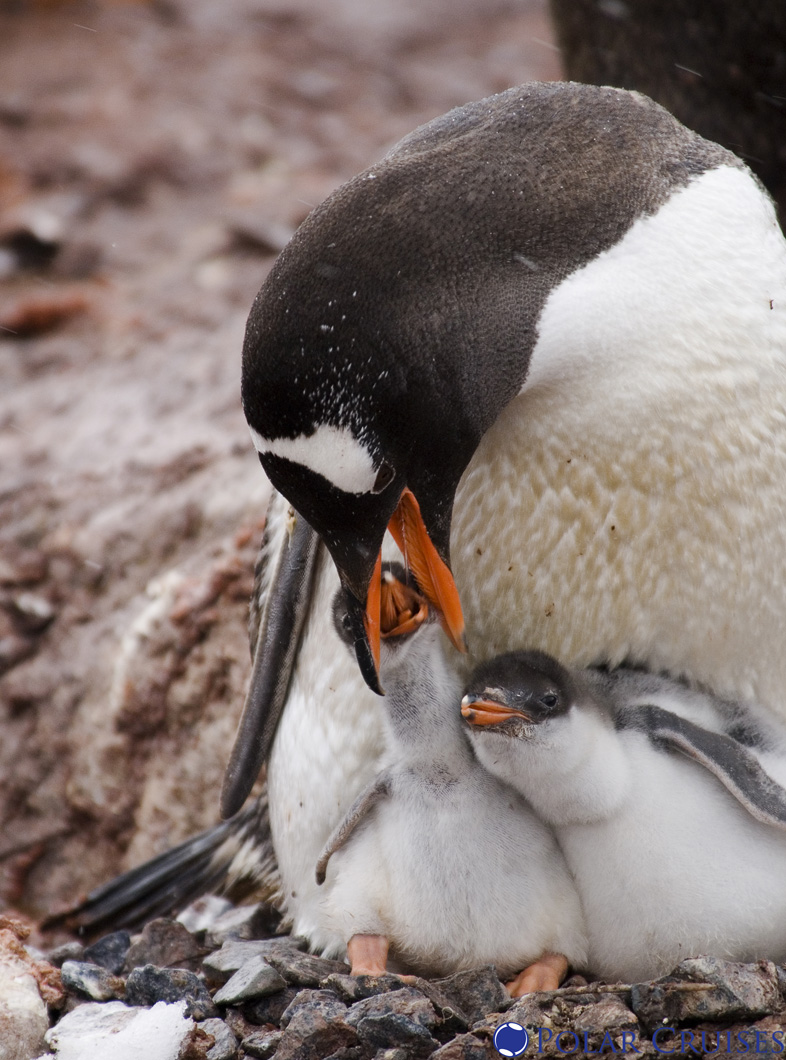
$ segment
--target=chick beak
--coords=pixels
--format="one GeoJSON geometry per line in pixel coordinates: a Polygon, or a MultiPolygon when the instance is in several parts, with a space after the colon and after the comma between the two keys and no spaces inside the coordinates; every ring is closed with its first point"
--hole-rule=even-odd
{"type": "Polygon", "coordinates": [[[477,727],[495,725],[505,721],[512,717],[518,717],[526,721],[532,720],[526,713],[498,701],[468,694],[463,697],[461,704],[461,714],[469,723],[477,727]]]}
{"type": "Polygon", "coordinates": [[[406,566],[412,571],[422,593],[437,610],[444,630],[456,649],[463,653],[467,651],[464,621],[458,593],[451,571],[439,555],[427,532],[417,499],[409,489],[405,488],[387,527],[403,555],[406,566]]]}

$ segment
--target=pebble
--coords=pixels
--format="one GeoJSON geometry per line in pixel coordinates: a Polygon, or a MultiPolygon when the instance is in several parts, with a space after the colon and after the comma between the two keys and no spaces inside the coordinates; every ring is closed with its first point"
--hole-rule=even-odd
{"type": "Polygon", "coordinates": [[[282,1037],[282,1031],[267,1031],[255,1032],[242,1040],[242,1049],[246,1055],[263,1060],[267,1060],[276,1052],[282,1037]]]}
{"type": "Polygon", "coordinates": [[[27,1060],[31,1057],[36,1057],[45,1051],[45,1034],[50,1026],[47,1008],[40,994],[36,980],[23,966],[12,959],[3,958],[0,964],[0,1057],[4,1060],[27,1060]]]}
{"type": "Polygon", "coordinates": [[[348,967],[345,963],[325,959],[293,950],[286,949],[279,952],[271,951],[267,956],[267,960],[283,977],[286,981],[292,985],[304,987],[317,987],[328,976],[335,973],[343,974],[347,972],[348,967]]]}
{"type": "Polygon", "coordinates": [[[493,1055],[492,1050],[487,1042],[483,1041],[471,1034],[461,1034],[431,1054],[431,1060],[488,1060],[493,1055]]]}
{"type": "Polygon", "coordinates": [[[354,976],[347,974],[334,973],[329,975],[323,980],[321,985],[325,988],[334,991],[342,1001],[348,1004],[382,993],[404,988],[405,984],[397,975],[372,976],[368,975],[354,976]]]}
{"type": "Polygon", "coordinates": [[[409,987],[376,995],[353,1004],[346,1022],[357,1029],[358,1037],[364,1045],[377,1049],[391,1047],[403,1047],[415,1056],[425,1056],[434,1051],[439,1045],[430,1032],[437,1024],[438,1018],[433,1006],[418,990],[409,987]]]}
{"type": "Polygon", "coordinates": [[[130,1005],[150,1006],[160,1001],[169,1002],[186,1001],[186,1015],[198,1021],[218,1016],[218,1010],[205,985],[193,972],[185,969],[175,969],[161,968],[148,964],[141,968],[136,968],[130,973],[126,985],[126,999],[130,1005]]]}
{"type": "Polygon", "coordinates": [[[608,1033],[615,1035],[624,1031],[639,1032],[639,1022],[636,1016],[618,996],[611,994],[591,996],[590,1004],[584,1005],[572,1021],[572,1028],[582,1033],[586,1031],[590,1036],[608,1033]]]}
{"type": "Polygon", "coordinates": [[[82,961],[84,958],[85,947],[78,941],[68,941],[56,947],[48,952],[47,957],[48,961],[55,967],[61,967],[66,960],[82,961]]]}
{"type": "Polygon", "coordinates": [[[761,961],[756,964],[741,964],[710,957],[696,957],[681,962],[670,975],[648,983],[634,985],[631,990],[632,1009],[647,1030],[665,1024],[696,1023],[701,1021],[755,1019],[771,1014],[783,1007],[776,967],[771,961],[761,961]]]}
{"type": "Polygon", "coordinates": [[[242,966],[215,995],[216,1004],[235,1005],[281,991],[286,987],[286,982],[274,967],[269,964],[262,955],[257,955],[246,961],[242,966]]]}
{"type": "Polygon", "coordinates": [[[134,968],[150,964],[160,967],[175,967],[193,970],[199,966],[200,960],[206,951],[192,934],[181,924],[169,918],[158,918],[147,924],[138,940],[131,945],[126,956],[123,967],[126,972],[130,972],[134,968]]]}
{"type": "Polygon", "coordinates": [[[261,1025],[270,1023],[280,1025],[281,1019],[284,1013],[299,992],[297,987],[288,987],[283,990],[243,1005],[242,1010],[243,1014],[251,1023],[261,1025]]]}
{"type": "Polygon", "coordinates": [[[201,1029],[213,1037],[214,1043],[206,1053],[206,1060],[233,1060],[237,1055],[238,1040],[223,1020],[216,1018],[210,1018],[203,1021],[200,1025],[201,1029]]]}
{"type": "Polygon", "coordinates": [[[126,992],[124,980],[96,964],[71,960],[67,960],[62,963],[61,972],[63,985],[68,991],[95,1001],[104,1001],[123,998],[126,992]]]}
{"type": "Polygon", "coordinates": [[[232,975],[243,967],[251,958],[259,956],[267,957],[271,952],[279,952],[296,949],[294,940],[274,938],[250,941],[231,940],[224,942],[220,949],[206,957],[203,962],[203,966],[218,978],[228,979],[232,975]]]}
{"type": "Polygon", "coordinates": [[[346,1022],[347,1008],[331,991],[301,991],[293,1001],[282,1018],[283,1033],[276,1049],[276,1060],[319,1060],[343,1049],[356,1045],[358,1041],[358,1032],[346,1022]]]}
{"type": "Polygon", "coordinates": [[[128,952],[131,946],[131,937],[129,931],[121,930],[104,936],[84,949],[84,960],[89,961],[106,969],[116,975],[122,972],[128,952]]]}
{"type": "Polygon", "coordinates": [[[488,965],[466,971],[458,972],[449,977],[435,980],[434,984],[467,1018],[471,1025],[491,1013],[510,1005],[510,998],[505,988],[498,978],[494,966],[488,965]]]}

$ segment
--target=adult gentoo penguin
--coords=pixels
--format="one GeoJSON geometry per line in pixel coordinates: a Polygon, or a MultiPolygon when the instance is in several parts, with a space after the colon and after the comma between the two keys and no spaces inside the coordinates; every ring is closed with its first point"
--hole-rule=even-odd
{"type": "Polygon", "coordinates": [[[682,959],[701,953],[738,961],[786,959],[786,789],[786,741],[756,710],[691,690],[670,679],[623,669],[610,673],[568,670],[544,652],[517,652],[483,662],[470,679],[462,707],[479,761],[499,779],[512,785],[555,832],[576,882],[588,926],[590,971],[605,978],[633,983],[668,973],[682,959]]]}
{"type": "MultiPolygon", "coordinates": [[[[558,987],[569,965],[584,967],[587,946],[584,920],[575,886],[552,832],[512,790],[476,761],[459,715],[462,683],[456,667],[444,659],[439,628],[423,597],[406,580],[399,564],[382,567],[382,625],[390,630],[381,645],[380,671],[387,693],[383,702],[386,736],[382,768],[335,829],[319,859],[316,878],[327,885],[321,909],[326,931],[335,933],[334,955],[349,954],[352,974],[382,975],[387,969],[388,948],[401,968],[427,975],[446,975],[493,962],[514,995],[558,987]]],[[[339,591],[333,608],[340,637],[353,645],[344,594],[339,591]]]]}
{"type": "MultiPolygon", "coordinates": [[[[377,562],[385,527],[390,523],[432,604],[443,611],[455,643],[463,637],[452,570],[472,652],[478,659],[527,644],[547,650],[573,665],[634,663],[695,680],[724,695],[755,699],[780,714],[786,701],[786,656],[779,641],[786,607],[786,247],[767,195],[736,156],[690,132],[646,97],[620,90],[554,83],[525,85],[455,110],[413,132],[377,164],[338,190],[311,214],[279,258],[250,311],[243,357],[243,404],[264,469],[329,548],[352,603],[357,652],[366,681],[375,688],[377,562]]],[[[224,813],[239,809],[261,759],[237,753],[224,795],[224,813]]],[[[238,744],[241,752],[265,707],[252,697],[238,744]]],[[[277,670],[273,651],[259,665],[277,670]]]]}

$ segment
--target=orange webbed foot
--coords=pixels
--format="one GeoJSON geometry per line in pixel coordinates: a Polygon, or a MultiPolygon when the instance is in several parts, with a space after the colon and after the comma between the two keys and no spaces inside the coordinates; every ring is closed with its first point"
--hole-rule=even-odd
{"type": "Polygon", "coordinates": [[[351,937],[347,945],[347,952],[350,963],[350,974],[354,976],[367,975],[377,977],[386,974],[386,968],[389,942],[385,936],[357,934],[351,937]]]}
{"type": "Polygon", "coordinates": [[[553,990],[557,990],[568,972],[568,961],[563,955],[547,953],[524,969],[510,982],[505,985],[512,997],[519,997],[527,993],[553,990]]]}

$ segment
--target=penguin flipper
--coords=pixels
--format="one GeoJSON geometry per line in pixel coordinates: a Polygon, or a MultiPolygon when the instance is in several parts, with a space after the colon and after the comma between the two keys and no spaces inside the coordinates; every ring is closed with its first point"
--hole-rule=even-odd
{"type": "MultiPolygon", "coordinates": [[[[286,517],[287,525],[283,535],[276,566],[265,590],[268,556],[271,545],[267,532],[263,544],[261,559],[257,566],[251,609],[251,629],[253,658],[251,682],[222,786],[220,810],[223,819],[230,818],[240,810],[249,794],[268,755],[285,702],[310,601],[314,575],[321,543],[316,533],[298,513],[288,507],[286,517]],[[264,605],[260,613],[260,599],[263,595],[264,605]]],[[[274,494],[268,512],[269,520],[275,506],[285,504],[280,495],[274,494]]]]}
{"type": "Polygon", "coordinates": [[[378,802],[390,795],[390,774],[383,770],[368,787],[356,798],[343,819],[334,830],[325,845],[316,865],[316,882],[321,886],[325,881],[328,862],[333,854],[347,843],[358,824],[362,821],[378,802]]]}
{"type": "Polygon", "coordinates": [[[267,799],[264,794],[236,816],[186,840],[177,846],[136,867],[94,890],[77,906],[47,919],[42,926],[46,929],[64,927],[84,935],[93,935],[123,928],[138,929],[152,919],[178,912],[195,899],[207,893],[238,889],[259,891],[261,900],[275,901],[278,897],[279,884],[267,813],[267,799]]]}
{"type": "Polygon", "coordinates": [[[622,723],[624,727],[640,729],[648,733],[654,741],[679,752],[694,760],[714,775],[746,810],[753,817],[762,823],[786,830],[786,790],[767,774],[755,756],[735,739],[724,734],[709,731],[669,711],[654,705],[630,707],[623,714],[622,723]]]}

